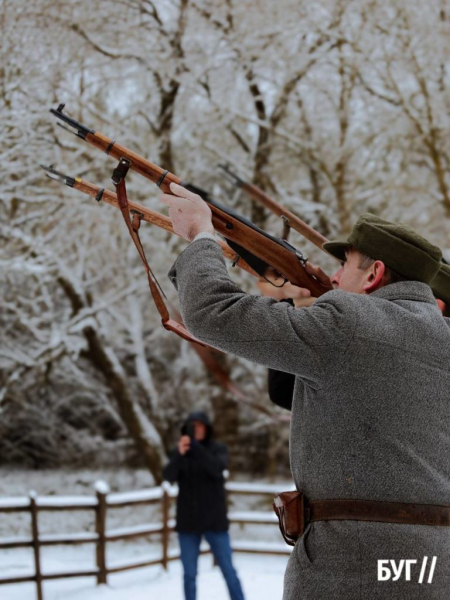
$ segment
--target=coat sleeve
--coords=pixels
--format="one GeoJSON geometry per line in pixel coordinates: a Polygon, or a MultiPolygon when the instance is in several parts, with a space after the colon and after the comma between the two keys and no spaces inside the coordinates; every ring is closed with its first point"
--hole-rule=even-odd
{"type": "Polygon", "coordinates": [[[292,410],[292,406],[295,381],[295,375],[272,369],[268,369],[268,391],[270,400],[277,405],[288,410],[292,410]]]}
{"type": "Polygon", "coordinates": [[[338,290],[330,291],[317,300],[311,307],[299,309],[266,297],[245,294],[229,277],[219,245],[213,240],[204,238],[191,243],[177,260],[168,274],[178,291],[183,319],[188,329],[199,339],[223,351],[237,355],[268,367],[300,376],[312,387],[322,386],[325,371],[328,379],[341,359],[353,336],[356,320],[352,312],[352,302],[345,297],[353,295],[338,290]]]}
{"type": "Polygon", "coordinates": [[[191,443],[190,454],[197,462],[212,478],[221,478],[224,470],[228,467],[228,452],[226,446],[223,444],[215,443],[212,451],[209,450],[193,440],[191,443]]]}
{"type": "Polygon", "coordinates": [[[177,448],[171,454],[170,460],[163,470],[163,479],[172,483],[177,482],[179,478],[182,461],[182,457],[179,453],[177,448]]]}

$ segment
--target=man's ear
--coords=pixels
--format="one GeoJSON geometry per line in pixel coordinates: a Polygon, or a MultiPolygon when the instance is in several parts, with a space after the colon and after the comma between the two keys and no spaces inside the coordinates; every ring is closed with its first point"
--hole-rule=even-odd
{"type": "Polygon", "coordinates": [[[363,287],[365,293],[369,294],[384,286],[385,284],[383,280],[386,270],[385,264],[381,261],[377,260],[367,269],[366,279],[365,283],[363,287]]]}

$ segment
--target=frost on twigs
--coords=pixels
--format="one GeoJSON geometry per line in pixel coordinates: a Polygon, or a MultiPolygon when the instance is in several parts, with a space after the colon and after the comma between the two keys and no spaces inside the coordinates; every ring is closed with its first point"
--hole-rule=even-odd
{"type": "MultiPolygon", "coordinates": [[[[0,403],[1,407],[0,452],[3,460],[44,466],[142,461],[144,452],[129,440],[140,439],[160,464],[176,440],[180,422],[193,407],[211,410],[248,468],[267,460],[256,444],[268,421],[240,405],[228,411],[226,398],[190,347],[162,329],[147,288],[144,271],[118,212],[45,177],[37,163],[53,164],[62,171],[108,188],[114,161],[56,126],[47,109],[66,101],[68,114],[208,191],[273,233],[281,235],[281,221],[253,202],[220,175],[214,164],[225,159],[239,176],[256,184],[329,238],[344,236],[358,215],[368,210],[388,219],[406,221],[443,248],[450,260],[449,137],[449,14],[437,4],[417,0],[299,3],[288,0],[249,2],[116,2],[109,0],[90,4],[88,17],[81,1],[61,3],[57,19],[49,19],[49,1],[33,0],[31,11],[24,11],[20,2],[3,3],[0,87],[1,176],[0,181],[0,403]],[[133,420],[125,426],[124,400],[133,420]]],[[[176,256],[187,246],[185,241],[144,223],[140,232],[149,261],[170,301],[176,302],[176,293],[166,276],[176,256]]],[[[250,400],[268,405],[264,369],[229,356],[225,363],[250,400]]],[[[130,198],[161,212],[160,192],[142,177],[130,172],[127,183],[130,198]]],[[[326,270],[334,264],[292,231],[290,241],[326,270]]],[[[254,280],[232,268],[232,277],[247,291],[255,293],[254,280]]],[[[269,436],[284,454],[287,466],[287,443],[283,436],[269,436]]]]}

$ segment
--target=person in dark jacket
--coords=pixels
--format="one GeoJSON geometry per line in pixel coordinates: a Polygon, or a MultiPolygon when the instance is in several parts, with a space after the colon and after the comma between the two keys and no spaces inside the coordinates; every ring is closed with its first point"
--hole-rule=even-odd
{"type": "Polygon", "coordinates": [[[223,471],[228,467],[228,453],[225,445],[212,440],[212,428],[209,418],[205,413],[198,411],[190,414],[181,430],[182,434],[177,447],[172,454],[170,461],[163,470],[164,479],[172,483],[177,482],[179,487],[177,502],[176,529],[178,536],[184,575],[184,591],[186,600],[196,600],[196,586],[197,566],[201,540],[203,535],[209,545],[226,581],[231,600],[244,600],[240,582],[232,563],[232,553],[228,530],[228,523],[223,471]]]}

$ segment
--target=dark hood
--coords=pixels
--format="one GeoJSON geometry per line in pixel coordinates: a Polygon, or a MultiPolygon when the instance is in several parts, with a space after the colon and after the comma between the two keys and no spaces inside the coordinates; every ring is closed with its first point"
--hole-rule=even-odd
{"type": "Polygon", "coordinates": [[[189,414],[182,427],[181,430],[182,435],[186,435],[187,431],[187,427],[190,422],[195,421],[199,421],[205,424],[207,429],[206,436],[204,441],[208,441],[212,437],[213,433],[213,428],[210,420],[208,416],[205,412],[201,411],[194,411],[189,414]]]}

